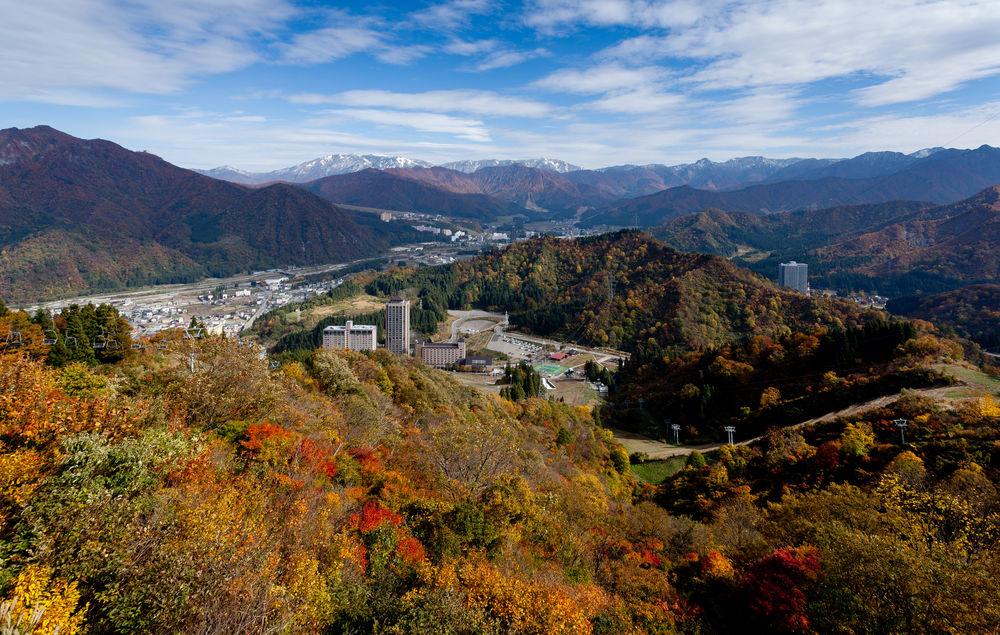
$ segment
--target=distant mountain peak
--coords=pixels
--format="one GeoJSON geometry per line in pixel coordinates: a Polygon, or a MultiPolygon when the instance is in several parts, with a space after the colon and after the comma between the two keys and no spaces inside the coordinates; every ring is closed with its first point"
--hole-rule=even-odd
{"type": "Polygon", "coordinates": [[[470,174],[487,167],[500,167],[514,165],[519,165],[561,173],[567,173],[581,170],[582,168],[562,160],[542,157],[541,158],[516,160],[506,159],[465,160],[441,164],[440,167],[446,168],[470,174]]]}
{"type": "Polygon", "coordinates": [[[198,170],[203,174],[217,178],[247,184],[260,184],[277,181],[295,183],[302,183],[330,176],[355,172],[367,169],[377,169],[381,170],[399,168],[430,167],[430,163],[401,156],[394,156],[371,154],[354,154],[332,153],[290,167],[266,172],[250,172],[227,166],[223,166],[207,170],[198,170]]]}

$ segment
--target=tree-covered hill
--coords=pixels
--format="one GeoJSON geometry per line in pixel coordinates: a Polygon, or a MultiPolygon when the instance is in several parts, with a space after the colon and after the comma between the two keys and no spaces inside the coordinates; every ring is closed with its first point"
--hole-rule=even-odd
{"type": "Polygon", "coordinates": [[[9,301],[28,302],[44,298],[70,295],[91,289],[103,290],[143,284],[188,281],[206,276],[223,276],[253,269],[344,261],[377,254],[392,244],[424,236],[402,223],[382,224],[369,215],[358,215],[336,207],[301,189],[286,184],[254,189],[210,178],[170,164],[151,154],[130,151],[108,141],[79,139],[42,125],[36,128],[0,130],[0,232],[0,294],[9,301]]]}
{"type": "MultiPolygon", "coordinates": [[[[588,409],[535,398],[510,401],[457,383],[446,374],[389,354],[316,351],[307,359],[273,368],[251,348],[223,338],[171,339],[107,358],[55,359],[27,315],[5,312],[0,321],[31,334],[21,346],[0,347],[0,624],[12,633],[283,632],[310,634],[350,632],[473,634],[765,633],[868,632],[894,633],[989,632],[1000,617],[994,585],[1000,579],[997,450],[1000,407],[987,396],[956,409],[913,399],[822,427],[777,431],[750,448],[725,448],[709,460],[693,454],[690,465],[657,490],[632,478],[628,456],[588,409]],[[906,452],[898,446],[894,417],[910,420],[906,452]]],[[[79,310],[60,319],[83,330],[116,321],[108,310],[79,310]]]]}
{"type": "Polygon", "coordinates": [[[510,312],[513,324],[540,334],[555,334],[571,340],[632,350],[641,342],[654,341],[665,349],[690,350],[722,345],[753,334],[780,335],[812,326],[859,324],[867,317],[852,304],[812,298],[778,288],[767,280],[718,257],[679,252],[645,234],[627,231],[576,240],[543,238],[516,243],[505,249],[448,266],[425,270],[399,270],[381,275],[369,284],[370,291],[385,294],[408,288],[423,298],[425,307],[443,309],[477,307],[510,312]]]}
{"type": "Polygon", "coordinates": [[[964,287],[951,291],[923,296],[910,296],[892,300],[887,307],[892,312],[911,317],[930,321],[941,326],[953,329],[959,336],[973,340],[985,348],[1000,353],[1000,284],[983,284],[964,287]]]}
{"type": "Polygon", "coordinates": [[[792,260],[809,263],[813,288],[832,288],[844,291],[876,291],[884,295],[895,296],[942,292],[969,284],[994,281],[1000,273],[995,246],[1000,239],[1000,191],[994,186],[960,202],[939,206],[895,201],[886,203],[759,215],[713,209],[676,218],[651,231],[654,236],[679,249],[721,255],[772,278],[780,262],[792,260]]]}

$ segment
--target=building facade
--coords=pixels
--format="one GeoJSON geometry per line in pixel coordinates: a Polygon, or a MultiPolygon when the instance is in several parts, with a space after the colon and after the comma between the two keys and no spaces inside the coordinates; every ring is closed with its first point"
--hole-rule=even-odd
{"type": "Polygon", "coordinates": [[[391,299],[386,306],[386,346],[391,353],[402,355],[408,355],[410,351],[410,301],[397,296],[391,299]]]}
{"type": "Polygon", "coordinates": [[[808,281],[808,266],[803,263],[799,263],[795,261],[787,263],[780,263],[779,268],[779,285],[802,292],[808,292],[809,288],[808,281]]]}
{"type": "Polygon", "coordinates": [[[322,347],[330,349],[346,349],[360,351],[375,350],[377,346],[377,328],[373,325],[355,325],[349,319],[344,326],[328,326],[323,331],[322,347]]]}
{"type": "Polygon", "coordinates": [[[425,342],[418,345],[417,350],[417,354],[423,363],[438,368],[445,368],[453,366],[460,360],[466,357],[466,346],[465,342],[425,342]]]}

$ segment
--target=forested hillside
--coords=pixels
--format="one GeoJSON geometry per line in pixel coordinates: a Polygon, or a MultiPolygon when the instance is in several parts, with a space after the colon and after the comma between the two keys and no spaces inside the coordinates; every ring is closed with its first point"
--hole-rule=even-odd
{"type": "Polygon", "coordinates": [[[679,571],[677,579],[693,582],[713,632],[826,633],[991,633],[1000,625],[1000,604],[992,590],[1000,576],[1000,502],[998,483],[1000,407],[994,397],[985,396],[960,406],[908,395],[886,406],[820,425],[771,431],[761,443],[745,447],[725,446],[707,462],[701,455],[691,455],[687,467],[661,487],[655,498],[674,514],[689,514],[709,524],[709,540],[718,542],[728,559],[693,556],[686,575],[679,571]],[[902,445],[896,419],[907,421],[906,445],[902,445]]]}
{"type": "Polygon", "coordinates": [[[887,307],[892,312],[929,321],[954,330],[957,335],[973,340],[985,348],[1000,353],[1000,284],[972,285],[944,293],[905,297],[892,300],[887,307]]]}
{"type": "MultiPolygon", "coordinates": [[[[178,335],[126,349],[116,362],[54,360],[44,342],[0,348],[0,619],[11,633],[205,632],[560,633],[639,633],[988,632],[1000,616],[994,588],[998,578],[997,403],[987,396],[955,410],[912,399],[869,414],[808,430],[775,432],[753,448],[723,448],[716,457],[691,456],[688,467],[656,489],[632,478],[628,457],[589,410],[534,398],[510,401],[460,385],[445,374],[385,353],[316,352],[307,360],[271,368],[253,349],[222,338],[186,339],[178,335]],[[910,419],[908,451],[898,448],[892,417],[910,419]]],[[[0,328],[27,323],[24,314],[4,314],[0,328]]],[[[88,325],[98,318],[85,315],[55,318],[88,325]]]]}
{"type": "Polygon", "coordinates": [[[337,262],[375,255],[392,244],[426,236],[401,223],[384,224],[369,215],[360,215],[338,208],[301,189],[286,184],[252,189],[186,171],[148,153],[132,152],[108,141],[79,139],[44,126],[34,128],[0,130],[0,246],[0,294],[9,301],[26,302],[96,289],[107,290],[133,285],[189,281],[207,276],[222,276],[267,267],[337,262]]]}
{"type": "Polygon", "coordinates": [[[884,295],[895,296],[942,292],[973,283],[991,282],[1000,275],[995,246],[1000,238],[1000,191],[993,186],[959,203],[937,206],[899,201],[872,205],[848,206],[765,215],[709,210],[677,218],[651,231],[654,236],[679,249],[721,255],[770,277],[776,275],[778,263],[792,259],[809,263],[813,288],[833,288],[845,291],[876,291],[884,295]]]}
{"type": "Polygon", "coordinates": [[[578,240],[544,238],[516,243],[506,249],[444,267],[425,270],[399,270],[382,275],[369,284],[370,291],[385,294],[409,288],[422,297],[425,307],[440,310],[473,306],[511,312],[512,323],[540,334],[557,334],[572,340],[633,350],[639,342],[656,341],[660,347],[687,350],[716,346],[743,338],[750,333],[777,335],[817,325],[859,324],[867,318],[854,304],[814,299],[777,288],[772,283],[721,258],[678,252],[644,234],[627,231],[578,240]]]}

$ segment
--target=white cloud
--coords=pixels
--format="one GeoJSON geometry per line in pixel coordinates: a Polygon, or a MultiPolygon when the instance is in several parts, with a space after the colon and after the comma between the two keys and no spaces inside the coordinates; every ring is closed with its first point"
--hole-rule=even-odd
{"type": "Polygon", "coordinates": [[[631,67],[613,63],[582,69],[567,68],[556,71],[534,82],[534,86],[548,90],[581,94],[595,94],[624,89],[636,89],[646,87],[662,79],[666,74],[664,70],[655,66],[631,67]]]}
{"type": "Polygon", "coordinates": [[[344,118],[380,125],[410,128],[422,132],[451,135],[466,140],[480,142],[487,142],[491,140],[489,132],[482,121],[437,113],[408,111],[365,109],[340,109],[327,112],[323,117],[314,119],[313,123],[325,124],[338,121],[344,118]]]}
{"type": "Polygon", "coordinates": [[[283,59],[289,62],[310,64],[325,63],[361,52],[379,50],[384,46],[384,35],[373,28],[357,26],[332,26],[298,35],[287,44],[280,47],[283,59]]]}
{"type": "Polygon", "coordinates": [[[731,123],[791,122],[803,103],[796,92],[788,89],[757,89],[744,94],[722,99],[717,102],[703,104],[702,108],[720,120],[731,123]]]}
{"type": "Polygon", "coordinates": [[[598,110],[615,113],[631,114],[662,113],[667,110],[676,109],[686,104],[686,99],[680,95],[660,92],[647,88],[638,88],[640,89],[610,93],[594,101],[584,104],[584,106],[598,110]]]}
{"type": "Polygon", "coordinates": [[[689,25],[694,23],[715,6],[723,3],[716,0],[668,0],[664,1],[646,0],[535,0],[528,4],[525,13],[525,23],[547,33],[564,27],[569,28],[579,25],[606,27],[611,26],[627,26],[653,28],[669,28],[689,25]]]}
{"type": "Polygon", "coordinates": [[[704,14],[688,28],[672,30],[664,35],[647,33],[624,41],[603,52],[603,57],[634,61],[666,58],[694,60],[699,64],[689,78],[700,87],[735,88],[807,84],[833,78],[863,79],[875,84],[854,93],[860,105],[875,106],[913,101],[943,93],[972,80],[1000,74],[1000,12],[992,0],[920,0],[882,0],[874,3],[867,0],[767,0],[758,2],[728,3],[704,14]]]}
{"type": "Polygon", "coordinates": [[[196,77],[243,68],[260,58],[253,38],[295,13],[284,1],[252,0],[246,3],[229,0],[179,0],[169,3],[141,0],[122,4],[107,0],[39,0],[28,3],[9,0],[0,1],[0,100],[30,100],[93,106],[113,101],[104,92],[167,93],[180,90],[196,77]]]}
{"type": "Polygon", "coordinates": [[[492,3],[487,0],[450,0],[410,14],[409,20],[417,25],[442,30],[451,30],[463,24],[467,23],[471,16],[488,12],[492,10],[492,3]]]}
{"type": "Polygon", "coordinates": [[[386,24],[377,18],[352,16],[339,12],[329,12],[328,17],[330,25],[323,28],[298,34],[289,41],[278,46],[282,60],[289,63],[306,64],[321,64],[331,62],[357,54],[369,54],[388,64],[404,65],[426,56],[432,49],[428,46],[420,44],[404,44],[397,41],[386,24]]]}
{"type": "Polygon", "coordinates": [[[498,51],[488,56],[476,65],[475,69],[479,71],[487,71],[514,66],[535,58],[544,57],[549,54],[547,50],[543,48],[535,48],[537,49],[520,51],[516,50],[502,51],[498,51]]]}
{"type": "Polygon", "coordinates": [[[389,108],[403,110],[421,110],[446,113],[463,113],[492,116],[526,117],[531,118],[549,116],[555,111],[550,105],[539,101],[503,95],[495,92],[474,90],[446,90],[415,93],[403,93],[380,90],[353,90],[330,95],[318,94],[297,94],[289,96],[289,101],[306,105],[337,104],[356,107],[389,108]]]}
{"type": "Polygon", "coordinates": [[[500,41],[494,38],[469,41],[460,39],[453,39],[443,46],[441,50],[451,54],[466,56],[485,54],[495,50],[500,47],[500,41]]]}

